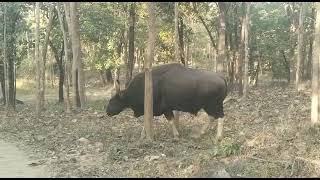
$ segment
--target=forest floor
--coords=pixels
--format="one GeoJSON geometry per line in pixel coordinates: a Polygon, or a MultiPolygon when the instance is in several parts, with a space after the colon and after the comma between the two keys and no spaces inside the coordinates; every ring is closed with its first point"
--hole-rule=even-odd
{"type": "Polygon", "coordinates": [[[6,116],[5,107],[0,105],[0,131],[1,138],[7,141],[16,142],[26,147],[29,154],[36,157],[33,163],[34,166],[41,166],[45,165],[49,167],[51,177],[320,177],[320,128],[310,126],[310,111],[311,99],[309,90],[298,93],[293,88],[269,87],[251,88],[247,100],[241,100],[237,94],[228,94],[232,99],[225,104],[224,137],[220,143],[213,142],[216,132],[216,122],[212,123],[214,127],[197,140],[191,137],[193,131],[198,128],[204,123],[203,115],[193,120],[187,112],[180,115],[180,141],[174,141],[171,127],[164,117],[156,117],[154,123],[155,140],[151,143],[137,143],[143,123],[143,118],[133,118],[132,110],[127,110],[114,117],[108,117],[103,110],[112,90],[111,86],[105,87],[88,87],[86,92],[88,101],[86,110],[77,113],[65,114],[62,105],[57,103],[57,88],[53,89],[49,87],[46,90],[46,108],[40,119],[35,116],[35,92],[27,82],[17,82],[17,99],[24,101],[22,105],[17,105],[17,113],[6,116]]]}

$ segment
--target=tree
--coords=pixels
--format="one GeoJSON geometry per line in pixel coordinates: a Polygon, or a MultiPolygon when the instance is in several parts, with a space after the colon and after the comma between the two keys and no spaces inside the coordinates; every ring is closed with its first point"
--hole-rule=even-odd
{"type": "Polygon", "coordinates": [[[146,135],[147,140],[149,140],[153,139],[153,98],[152,77],[152,64],[154,55],[155,39],[155,3],[151,2],[148,2],[148,12],[149,16],[148,27],[149,33],[148,44],[147,55],[144,68],[145,68],[145,85],[144,112],[144,128],[146,135]]]}
{"type": "Polygon", "coordinates": [[[243,25],[242,27],[244,31],[244,48],[243,52],[244,62],[244,68],[243,85],[243,96],[245,97],[247,96],[248,86],[248,77],[249,79],[248,72],[249,61],[248,44],[249,40],[248,36],[249,30],[249,22],[250,14],[249,16],[250,10],[250,2],[247,2],[246,5],[246,9],[245,18],[243,21],[243,25]]]}
{"type": "Polygon", "coordinates": [[[127,86],[129,82],[132,78],[132,73],[134,66],[134,43],[135,19],[135,4],[133,1],[130,5],[129,16],[129,22],[128,39],[129,46],[128,57],[127,70],[128,76],[126,84],[127,86]]]}
{"type": "Polygon", "coordinates": [[[174,15],[175,22],[174,20],[175,24],[175,29],[174,34],[175,44],[174,48],[175,46],[175,60],[176,62],[180,62],[179,57],[180,53],[179,52],[180,48],[179,50],[179,36],[178,27],[179,29],[178,25],[179,21],[178,23],[179,15],[178,2],[176,2],[175,1],[174,6],[175,17],[174,15]]]}
{"type": "Polygon", "coordinates": [[[36,100],[37,98],[36,107],[36,111],[38,116],[40,116],[41,110],[43,106],[42,102],[44,101],[40,98],[43,98],[43,96],[41,96],[41,84],[42,86],[41,79],[41,67],[42,69],[39,49],[40,47],[40,36],[39,32],[40,20],[40,3],[38,2],[36,2],[35,11],[36,24],[35,35],[36,40],[35,45],[35,56],[37,68],[37,74],[36,72],[37,82],[37,93],[36,100]]]}
{"type": "Polygon", "coordinates": [[[49,20],[48,22],[46,31],[44,44],[42,48],[42,52],[41,54],[42,56],[40,62],[40,84],[41,82],[40,89],[40,101],[41,108],[44,108],[44,104],[45,98],[44,93],[45,95],[45,73],[46,65],[47,49],[49,41],[50,33],[52,29],[52,27],[54,16],[54,6],[50,5],[49,14],[49,20]]]}
{"type": "Polygon", "coordinates": [[[65,25],[62,14],[60,10],[60,4],[58,3],[56,10],[57,8],[57,10],[60,27],[61,30],[63,34],[63,40],[64,46],[63,44],[64,50],[64,60],[65,64],[64,73],[65,81],[64,79],[65,92],[66,98],[64,99],[65,103],[65,108],[67,113],[70,113],[71,111],[70,101],[69,86],[69,75],[70,65],[68,49],[67,33],[65,25]]]}
{"type": "Polygon", "coordinates": [[[225,70],[224,65],[226,59],[226,55],[225,48],[226,50],[225,41],[226,24],[225,19],[226,11],[227,5],[226,7],[226,2],[218,2],[219,12],[219,31],[218,48],[217,66],[217,72],[223,72],[223,74],[225,70]]]}
{"type": "Polygon", "coordinates": [[[72,50],[73,57],[72,72],[73,94],[74,98],[73,100],[76,107],[83,109],[85,105],[85,96],[84,77],[83,66],[81,56],[80,38],[79,27],[79,12],[78,14],[79,8],[79,3],[77,2],[70,2],[70,4],[66,4],[65,9],[66,9],[66,13],[69,14],[69,23],[67,19],[67,21],[69,25],[69,34],[71,34],[72,50]]]}
{"type": "Polygon", "coordinates": [[[303,61],[303,51],[302,53],[303,48],[303,44],[304,38],[303,40],[304,28],[304,4],[302,1],[300,5],[299,21],[299,25],[297,30],[298,38],[297,56],[296,71],[296,82],[295,80],[296,89],[298,90],[302,73],[302,68],[301,68],[303,61]]]}
{"type": "Polygon", "coordinates": [[[315,3],[316,11],[315,31],[314,32],[314,51],[313,55],[312,72],[312,94],[311,113],[311,121],[312,125],[319,124],[319,92],[320,94],[319,85],[319,70],[320,60],[319,56],[320,50],[320,3],[315,3]]]}

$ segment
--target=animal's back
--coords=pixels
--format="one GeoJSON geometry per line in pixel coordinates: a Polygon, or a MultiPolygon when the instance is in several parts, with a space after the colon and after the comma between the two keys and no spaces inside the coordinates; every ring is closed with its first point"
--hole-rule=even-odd
{"type": "MultiPolygon", "coordinates": [[[[130,104],[132,109],[134,109],[138,112],[143,112],[144,96],[144,89],[145,77],[144,72],[140,72],[142,73],[139,73],[133,78],[129,84],[127,90],[126,88],[127,95],[127,99],[130,104]]],[[[180,68],[183,67],[181,64],[175,63],[171,63],[173,64],[167,64],[153,67],[152,70],[153,90],[153,98],[154,104],[158,104],[159,94],[159,86],[158,84],[165,74],[172,71],[175,71],[180,68]]],[[[156,106],[154,106],[154,111],[156,111],[156,106]]]]}

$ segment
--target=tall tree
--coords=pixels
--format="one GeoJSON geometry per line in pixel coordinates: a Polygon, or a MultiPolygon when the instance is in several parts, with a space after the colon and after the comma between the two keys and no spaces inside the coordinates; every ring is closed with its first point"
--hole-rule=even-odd
{"type": "Polygon", "coordinates": [[[320,91],[319,84],[319,72],[320,60],[319,56],[320,50],[320,3],[316,2],[318,3],[315,3],[316,13],[315,29],[314,36],[314,51],[313,55],[312,72],[312,94],[311,113],[311,121],[313,125],[318,124],[319,124],[319,111],[320,107],[319,100],[319,95],[320,91]]]}
{"type": "Polygon", "coordinates": [[[64,50],[64,60],[65,64],[64,73],[65,81],[64,79],[65,92],[66,98],[64,99],[65,103],[65,108],[67,113],[70,113],[71,111],[70,101],[69,84],[70,83],[69,80],[70,65],[68,49],[67,33],[65,25],[62,14],[60,10],[60,3],[58,3],[56,10],[57,8],[57,10],[60,27],[61,30],[63,35],[63,40],[64,46],[63,44],[64,50]]]}
{"type": "Polygon", "coordinates": [[[135,21],[135,2],[133,2],[130,4],[129,17],[129,22],[128,39],[129,47],[128,58],[127,69],[128,77],[126,81],[126,86],[127,86],[129,82],[132,78],[132,74],[134,66],[134,39],[135,21]]]}
{"type": "Polygon", "coordinates": [[[225,19],[227,5],[226,2],[218,2],[219,12],[219,32],[218,47],[217,66],[217,72],[223,72],[223,74],[225,70],[224,66],[226,59],[226,49],[225,42],[226,36],[225,38],[226,26],[226,17],[225,19]]]}
{"type": "Polygon", "coordinates": [[[302,2],[301,1],[300,6],[299,21],[299,25],[297,30],[298,38],[297,55],[296,72],[296,82],[295,80],[296,89],[298,90],[302,73],[301,67],[303,62],[303,44],[304,38],[303,40],[304,26],[304,3],[302,2]]]}
{"type": "Polygon", "coordinates": [[[41,60],[39,52],[40,44],[40,36],[39,32],[40,20],[40,2],[36,2],[35,11],[36,26],[35,33],[35,39],[36,37],[35,46],[35,56],[37,68],[36,78],[37,80],[37,93],[36,100],[37,98],[36,107],[36,111],[38,116],[40,116],[41,110],[43,106],[41,103],[43,102],[41,94],[41,73],[41,68],[42,68],[41,64],[41,60]]]}
{"type": "Polygon", "coordinates": [[[250,10],[250,2],[246,2],[246,8],[245,19],[244,19],[242,28],[244,29],[244,47],[243,54],[244,52],[243,58],[244,56],[244,68],[243,85],[243,96],[245,97],[247,96],[248,88],[248,80],[249,74],[248,76],[249,60],[248,45],[249,41],[248,34],[249,30],[250,14],[249,16],[250,10]]]}
{"type": "Polygon", "coordinates": [[[79,26],[79,2],[70,2],[70,27],[69,32],[71,32],[71,36],[73,57],[72,72],[73,72],[72,76],[74,85],[73,84],[74,92],[74,101],[77,107],[82,108],[80,109],[84,108],[85,104],[85,99],[84,74],[82,60],[81,56],[81,52],[79,26]]]}
{"type": "Polygon", "coordinates": [[[179,26],[178,28],[179,24],[179,21],[178,23],[179,17],[179,11],[178,2],[175,2],[174,5],[174,10],[175,14],[174,18],[175,26],[174,36],[175,42],[175,60],[176,62],[180,62],[180,61],[179,54],[180,56],[179,49],[180,51],[179,46],[179,30],[178,32],[179,26]]]}
{"type": "Polygon", "coordinates": [[[4,100],[4,104],[5,102],[7,109],[8,107],[8,103],[7,103],[9,100],[8,91],[9,87],[7,83],[8,82],[7,67],[7,57],[6,46],[7,48],[6,41],[7,35],[6,30],[7,22],[6,24],[7,8],[6,3],[4,3],[3,10],[4,8],[3,19],[4,23],[3,30],[3,72],[3,78],[1,82],[2,92],[4,100]]]}
{"type": "Polygon", "coordinates": [[[41,86],[40,90],[41,102],[40,104],[42,105],[41,108],[45,107],[44,106],[45,96],[44,97],[45,91],[45,71],[46,67],[47,49],[49,41],[50,33],[52,29],[52,25],[54,17],[54,6],[50,5],[49,6],[49,13],[48,22],[46,30],[45,39],[44,44],[42,48],[42,52],[41,54],[42,56],[40,64],[40,78],[41,86]]]}
{"type": "Polygon", "coordinates": [[[148,37],[148,44],[147,55],[144,68],[145,68],[145,86],[144,93],[145,91],[144,106],[144,128],[146,135],[147,140],[152,140],[153,138],[153,100],[152,69],[152,63],[154,58],[155,36],[155,30],[156,32],[155,25],[155,3],[153,2],[148,2],[148,12],[149,16],[148,25],[148,37]]]}

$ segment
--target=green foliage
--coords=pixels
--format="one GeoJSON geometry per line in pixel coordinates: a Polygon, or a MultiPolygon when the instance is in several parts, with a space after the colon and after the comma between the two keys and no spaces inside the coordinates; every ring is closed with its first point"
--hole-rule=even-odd
{"type": "Polygon", "coordinates": [[[230,139],[224,139],[221,143],[212,150],[211,155],[214,156],[222,156],[226,157],[234,155],[238,155],[240,153],[241,147],[238,143],[233,141],[230,139]]]}

